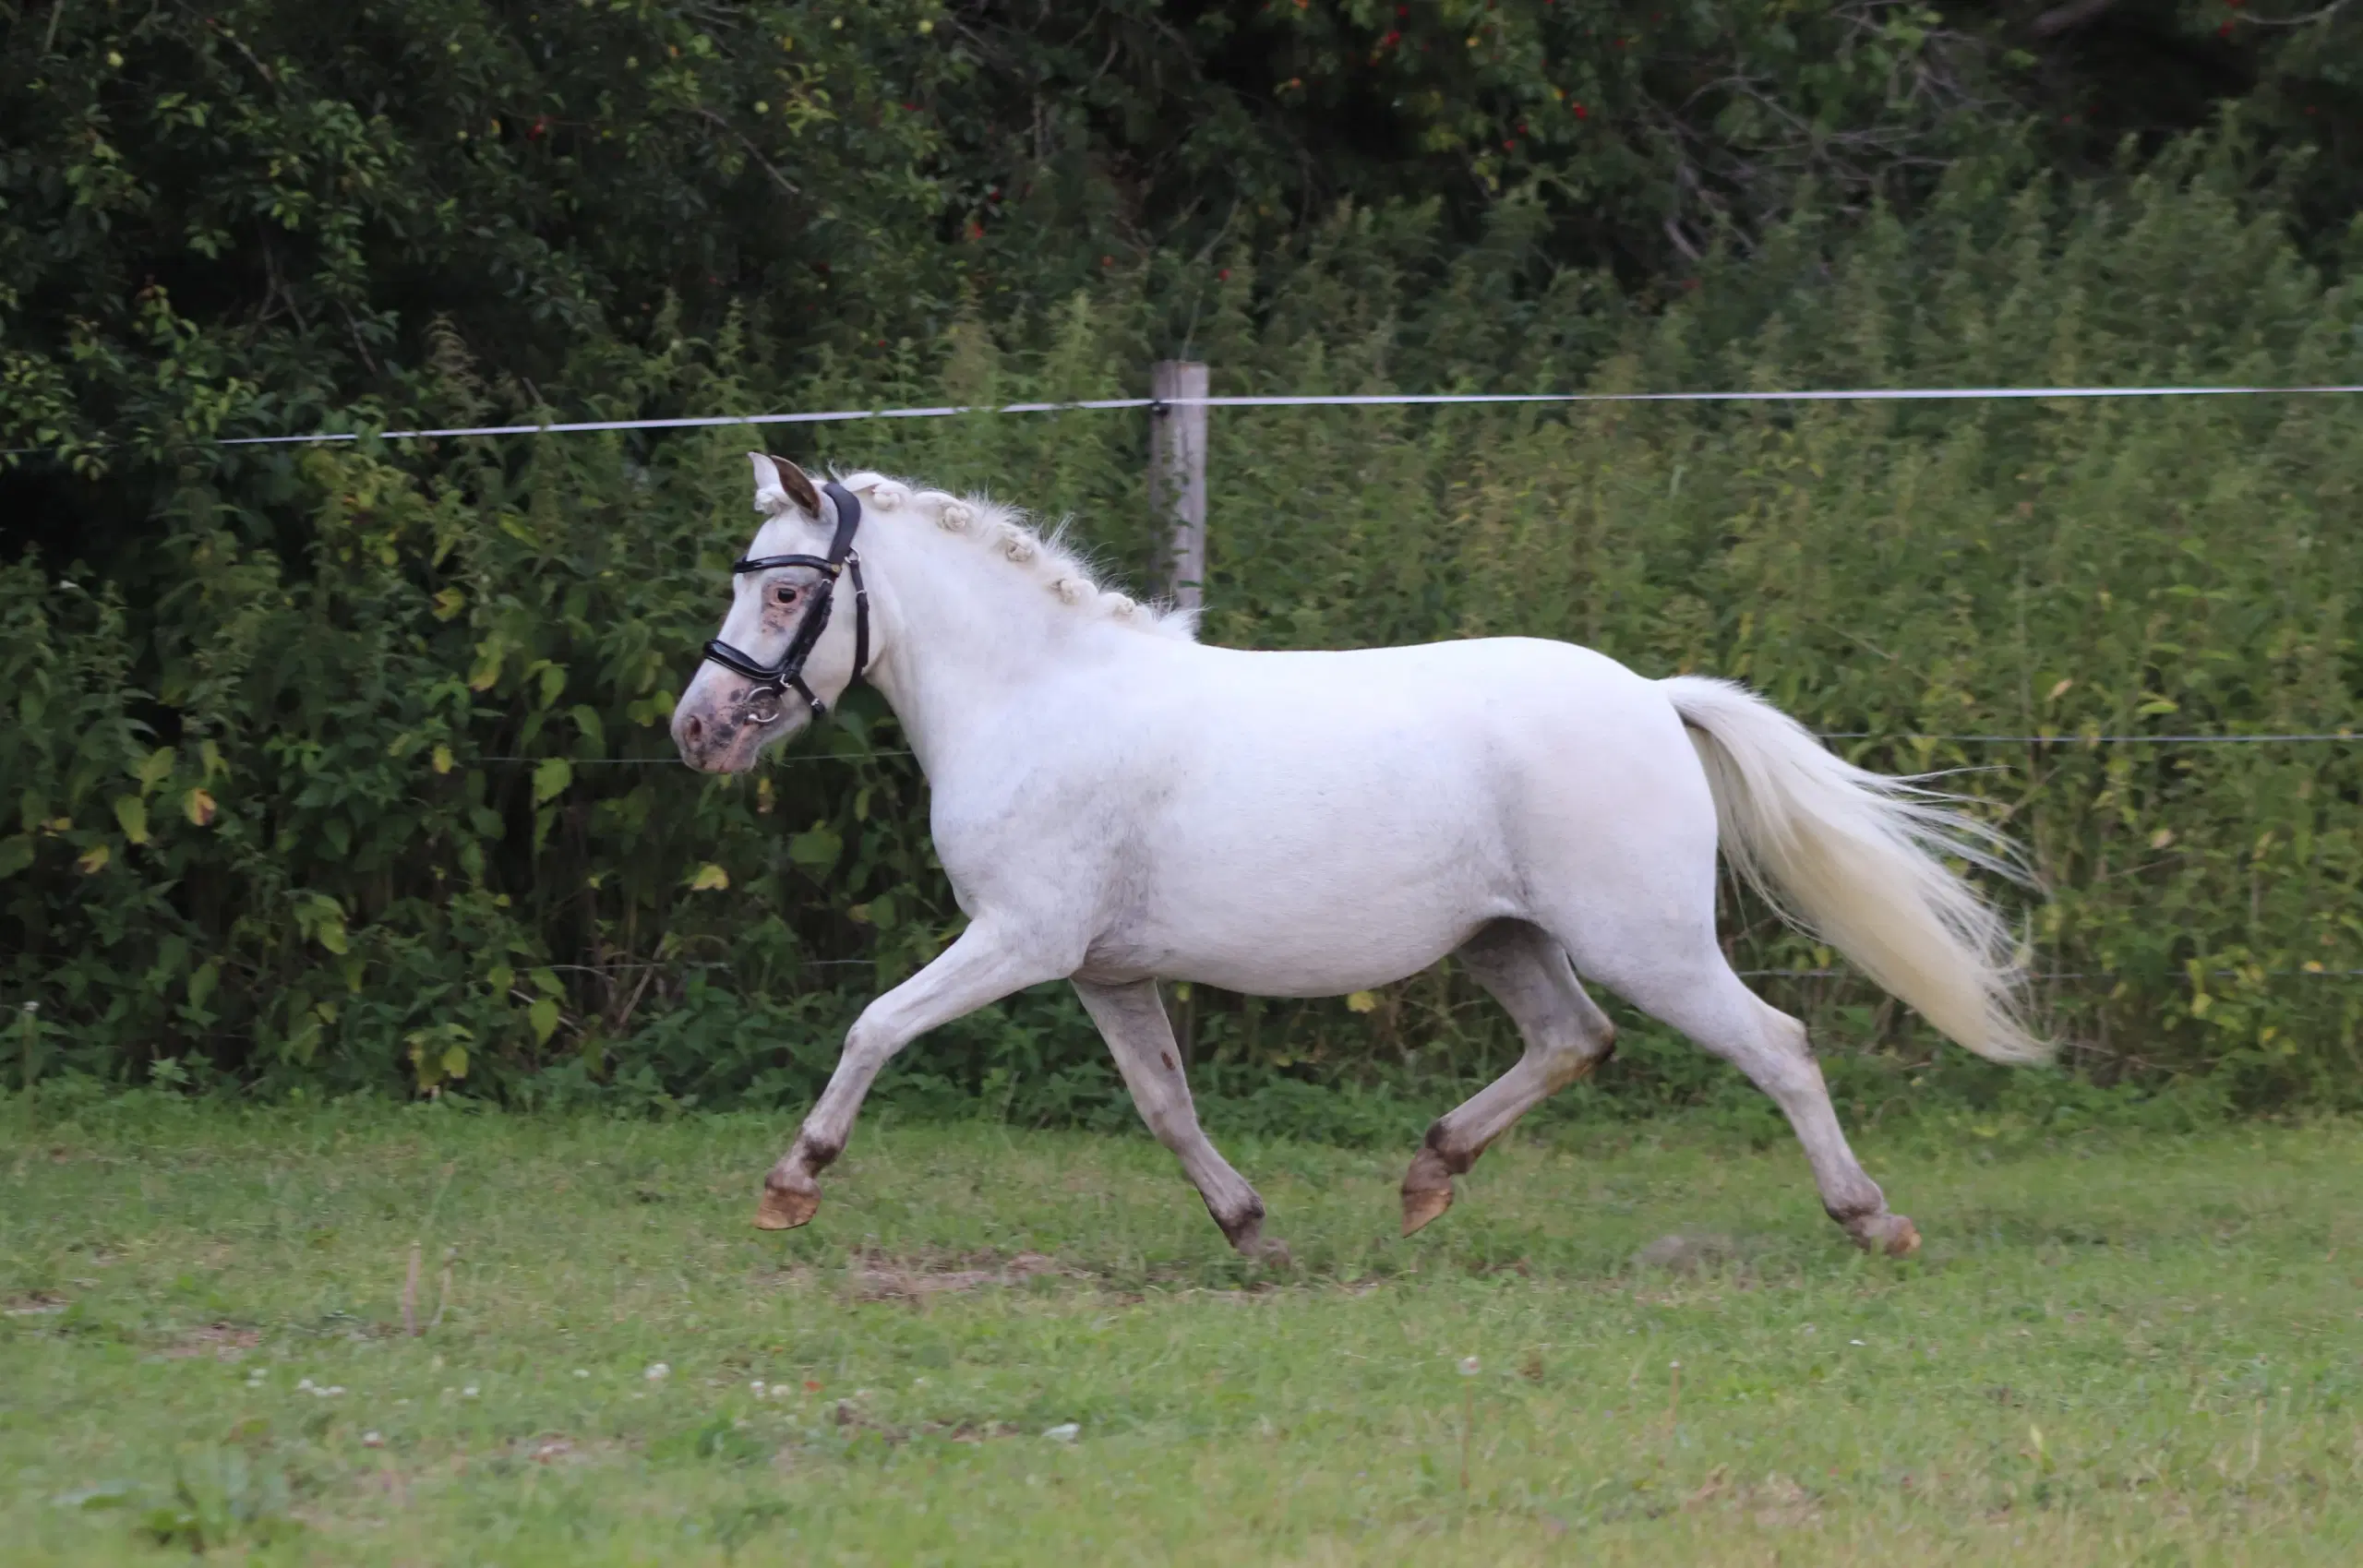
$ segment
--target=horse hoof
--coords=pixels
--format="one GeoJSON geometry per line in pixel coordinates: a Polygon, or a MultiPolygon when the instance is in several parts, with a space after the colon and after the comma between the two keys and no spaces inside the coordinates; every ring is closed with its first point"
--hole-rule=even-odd
{"type": "Polygon", "coordinates": [[[798,1227],[810,1222],[817,1213],[820,1198],[817,1189],[800,1191],[767,1182],[754,1221],[756,1228],[775,1231],[798,1227]]]}
{"type": "Polygon", "coordinates": [[[1423,1146],[1416,1155],[1400,1189],[1403,1213],[1402,1236],[1409,1237],[1448,1210],[1454,1200],[1451,1170],[1433,1148],[1423,1146]]]}
{"type": "Polygon", "coordinates": [[[1449,1209],[1453,1201],[1453,1191],[1448,1186],[1440,1190],[1403,1193],[1402,1236],[1409,1238],[1449,1209]]]}
{"type": "Polygon", "coordinates": [[[1863,1223],[1855,1234],[1855,1239],[1865,1250],[1900,1258],[1912,1255],[1919,1250],[1922,1239],[1909,1216],[1889,1213],[1877,1215],[1863,1223]]]}
{"type": "Polygon", "coordinates": [[[1277,1268],[1293,1267],[1292,1255],[1286,1243],[1278,1239],[1265,1236],[1262,1231],[1263,1214],[1260,1203],[1252,1214],[1236,1225],[1221,1226],[1226,1238],[1243,1260],[1277,1268]]]}

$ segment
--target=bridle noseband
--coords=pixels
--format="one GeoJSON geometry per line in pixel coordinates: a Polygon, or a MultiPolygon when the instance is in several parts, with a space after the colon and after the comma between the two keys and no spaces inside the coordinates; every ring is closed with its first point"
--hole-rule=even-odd
{"type": "Polygon", "coordinates": [[[791,689],[807,703],[815,721],[825,718],[828,706],[811,691],[802,676],[803,666],[830,620],[834,591],[839,575],[849,571],[856,597],[856,649],[853,678],[860,679],[869,661],[869,604],[858,556],[851,546],[862,515],[859,502],[841,485],[832,481],[822,487],[836,508],[836,528],[826,557],[786,555],[739,559],[732,566],[734,575],[792,567],[813,567],[822,572],[786,651],[774,664],[762,665],[739,650],[715,638],[705,645],[704,656],[754,683],[748,700],[769,698],[768,712],[749,712],[754,723],[767,724],[779,718],[778,701],[791,689]]]}

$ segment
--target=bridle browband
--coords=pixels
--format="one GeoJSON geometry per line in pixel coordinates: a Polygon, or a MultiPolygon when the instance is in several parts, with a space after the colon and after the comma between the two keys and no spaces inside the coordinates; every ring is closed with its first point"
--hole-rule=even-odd
{"type": "Polygon", "coordinates": [[[823,574],[813,585],[810,599],[786,651],[774,664],[762,665],[739,650],[715,638],[705,645],[704,657],[755,683],[749,695],[750,708],[759,698],[771,698],[770,712],[748,714],[755,723],[768,724],[779,717],[777,703],[791,689],[807,703],[815,721],[826,717],[828,706],[807,686],[801,671],[830,620],[834,586],[840,575],[849,571],[856,597],[856,648],[853,679],[860,678],[870,660],[869,603],[859,560],[852,544],[862,515],[859,502],[841,485],[832,481],[821,487],[836,508],[836,527],[826,557],[786,555],[745,558],[733,563],[733,575],[794,567],[813,567],[823,574]]]}

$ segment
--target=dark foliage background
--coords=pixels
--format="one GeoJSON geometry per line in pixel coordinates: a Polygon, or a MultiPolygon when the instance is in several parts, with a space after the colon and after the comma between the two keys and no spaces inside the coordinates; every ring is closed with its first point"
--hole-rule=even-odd
{"type": "MultiPolygon", "coordinates": [[[[924,838],[924,792],[875,706],[740,786],[666,766],[663,721],[744,527],[742,434],[223,449],[222,435],[1139,390],[1152,357],[1205,357],[1225,390],[2363,378],[2355,262],[2363,9],[2248,4],[1931,6],[1878,0],[1194,5],[272,4],[0,6],[0,951],[11,1071],[653,1102],[808,1095],[858,1002],[947,940],[954,915],[924,838]]],[[[2248,1107],[2357,1100],[2357,761],[2348,747],[1911,746],[1882,736],[2335,730],[2356,718],[2357,417],[2348,401],[1222,417],[1217,421],[1214,637],[1265,645],[1349,644],[1513,629],[1583,639],[1649,670],[1710,669],[1748,678],[1880,767],[1953,767],[2035,851],[2052,891],[2029,927],[2075,1070],[2248,1107]]],[[[1493,1014],[1445,969],[1349,1008],[1182,998],[1203,1077],[1278,1125],[1344,1128],[1370,1085],[1482,1074],[1509,1048],[1493,1014]]],[[[913,471],[1066,512],[1119,561],[1147,560],[1140,420],[1095,415],[813,431],[795,456],[913,471]]],[[[1045,991],[915,1050],[893,1095],[1038,1119],[1122,1119],[1112,1079],[1072,1002],[1045,991]]],[[[1767,978],[1817,1022],[1869,1102],[1931,1072],[1971,1097],[2000,1092],[1842,976],[1767,978]]],[[[1636,1107],[1720,1094],[1720,1076],[1642,1029],[1607,1092],[1636,1107]]],[[[1733,950],[1753,968],[1822,972],[1829,961],[1733,903],[1733,950]]]]}

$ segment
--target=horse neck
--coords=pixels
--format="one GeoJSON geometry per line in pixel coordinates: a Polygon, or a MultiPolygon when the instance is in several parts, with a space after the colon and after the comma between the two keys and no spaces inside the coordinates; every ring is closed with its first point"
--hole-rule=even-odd
{"type": "Polygon", "coordinates": [[[1107,632],[1059,601],[1040,581],[967,538],[943,533],[919,519],[895,517],[861,540],[861,554],[874,579],[871,590],[882,631],[881,652],[868,676],[894,709],[924,769],[967,728],[993,724],[993,711],[1022,698],[1026,688],[1089,656],[1107,632]]]}

